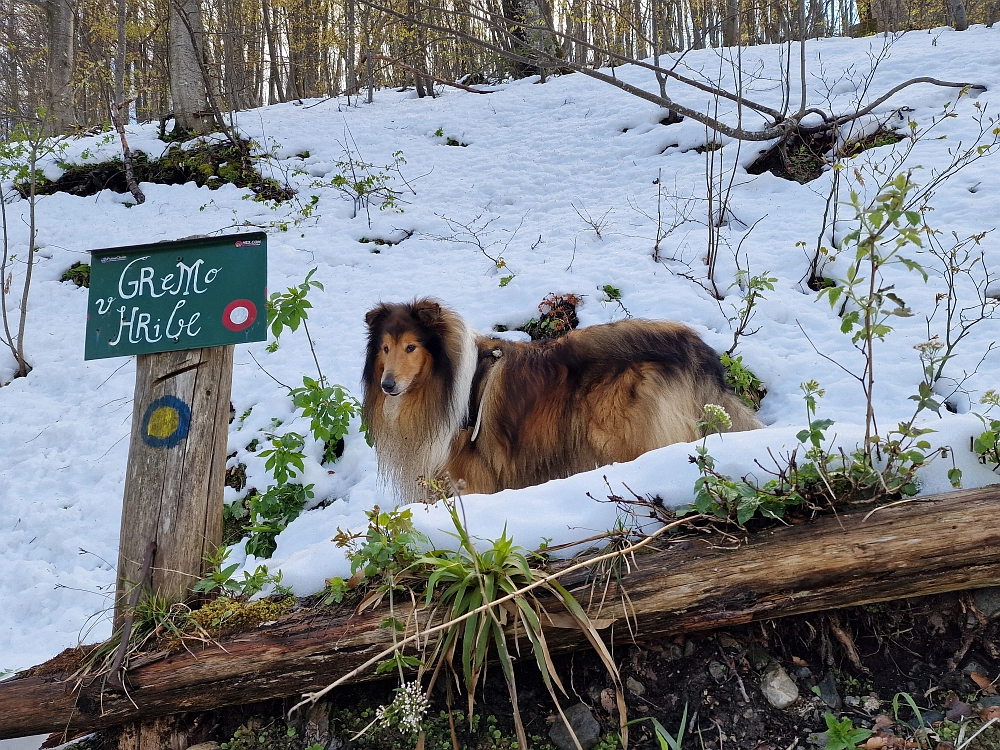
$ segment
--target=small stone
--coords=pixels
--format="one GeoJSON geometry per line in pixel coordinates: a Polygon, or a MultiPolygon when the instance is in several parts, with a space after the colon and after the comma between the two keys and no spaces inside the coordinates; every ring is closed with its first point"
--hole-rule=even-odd
{"type": "Polygon", "coordinates": [[[1000,615],[1000,587],[992,587],[990,588],[978,589],[973,592],[973,598],[976,608],[980,610],[988,619],[992,619],[1000,615]]]}
{"type": "Polygon", "coordinates": [[[722,648],[737,649],[741,647],[738,641],[730,635],[726,633],[722,633],[718,635],[718,643],[722,648]]]}
{"type": "Polygon", "coordinates": [[[968,704],[960,700],[954,700],[948,708],[945,717],[948,721],[958,722],[962,719],[973,715],[974,709],[968,704]]]}
{"type": "MultiPolygon", "coordinates": [[[[920,717],[923,721],[923,726],[929,728],[935,723],[944,720],[945,716],[942,712],[932,710],[922,712],[920,717]]],[[[920,724],[917,717],[914,717],[907,721],[908,724],[915,729],[920,728],[920,724]]]]}
{"type": "Polygon", "coordinates": [[[973,704],[976,708],[980,708],[996,706],[1000,706],[1000,696],[988,696],[990,697],[985,697],[977,701],[973,704]]]}
{"type": "Polygon", "coordinates": [[[812,677],[812,673],[811,669],[807,666],[803,666],[796,670],[796,676],[800,679],[806,680],[812,677]]]}
{"type": "Polygon", "coordinates": [[[861,700],[858,696],[849,695],[844,698],[844,703],[849,706],[855,708],[861,706],[861,700]]]}
{"type": "Polygon", "coordinates": [[[821,732],[817,733],[812,733],[808,735],[806,739],[809,744],[821,747],[825,747],[828,742],[828,737],[827,732],[821,732]]]}
{"type": "Polygon", "coordinates": [[[561,750],[575,750],[576,746],[573,740],[573,733],[584,750],[590,750],[598,744],[600,737],[600,726],[587,705],[580,703],[565,710],[564,714],[569,727],[563,722],[561,717],[557,717],[549,732],[549,739],[561,750]]]}
{"type": "Polygon", "coordinates": [[[990,670],[972,659],[962,668],[962,672],[967,675],[970,675],[974,673],[982,675],[987,674],[990,670]]]}
{"type": "Polygon", "coordinates": [[[723,664],[717,661],[711,661],[708,666],[709,672],[713,679],[719,681],[723,679],[728,672],[728,668],[723,664]]]}
{"type": "Polygon", "coordinates": [[[753,647],[748,651],[747,656],[753,669],[757,671],[762,671],[773,661],[773,657],[765,649],[758,647],[753,647]]]}
{"type": "Polygon", "coordinates": [[[644,685],[632,677],[631,676],[626,679],[626,688],[632,693],[637,696],[641,696],[645,691],[644,685]]]}
{"type": "Polygon", "coordinates": [[[761,689],[765,697],[772,706],[779,709],[787,708],[798,699],[799,695],[798,687],[781,666],[775,663],[770,666],[762,676],[761,689]]]}
{"type": "Polygon", "coordinates": [[[817,685],[819,689],[819,696],[823,702],[835,712],[840,710],[842,706],[842,700],[839,694],[835,676],[832,672],[828,672],[817,685]]]}

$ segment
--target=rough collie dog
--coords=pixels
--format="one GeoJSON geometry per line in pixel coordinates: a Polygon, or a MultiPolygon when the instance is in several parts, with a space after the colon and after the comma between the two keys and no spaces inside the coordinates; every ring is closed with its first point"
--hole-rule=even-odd
{"type": "Polygon", "coordinates": [[[478,335],[455,313],[429,298],[407,303],[381,304],[367,313],[368,339],[364,376],[364,416],[373,437],[380,473],[393,482],[406,502],[427,496],[417,479],[449,476],[454,480],[464,480],[466,492],[487,493],[533,485],[616,462],[629,461],[650,450],[674,443],[699,439],[704,406],[710,402],[724,407],[732,419],[732,430],[750,430],[761,426],[755,415],[727,386],[718,355],[688,327],[672,322],[630,320],[575,330],[562,338],[545,342],[515,343],[478,335]]]}

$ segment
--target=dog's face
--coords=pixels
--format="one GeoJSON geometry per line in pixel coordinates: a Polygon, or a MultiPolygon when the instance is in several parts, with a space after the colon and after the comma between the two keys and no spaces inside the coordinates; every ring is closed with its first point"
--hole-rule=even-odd
{"type": "Polygon", "coordinates": [[[435,364],[433,353],[428,348],[436,339],[436,329],[441,317],[441,306],[432,300],[419,300],[409,304],[382,304],[367,313],[366,320],[369,330],[369,354],[366,369],[366,383],[377,384],[387,396],[398,397],[418,386],[430,376],[435,364]]]}
{"type": "Polygon", "coordinates": [[[404,331],[397,335],[387,332],[383,333],[378,361],[381,372],[380,385],[384,393],[389,396],[400,396],[419,383],[430,366],[430,355],[412,331],[404,331]]]}

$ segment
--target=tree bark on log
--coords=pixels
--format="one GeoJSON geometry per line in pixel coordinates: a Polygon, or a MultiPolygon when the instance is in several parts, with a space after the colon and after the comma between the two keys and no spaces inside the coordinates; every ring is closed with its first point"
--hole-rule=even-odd
{"type": "MultiPolygon", "coordinates": [[[[676,542],[670,548],[639,556],[624,580],[630,601],[629,613],[640,639],[740,625],[760,620],[923,595],[1000,585],[1000,525],[992,522],[1000,512],[1000,486],[919,498],[868,514],[862,511],[758,533],[738,549],[725,551],[703,540],[676,542]]],[[[379,627],[385,607],[358,616],[305,609],[257,629],[190,652],[151,655],[129,669],[129,695],[97,682],[74,692],[55,663],[0,683],[0,739],[56,731],[89,731],[146,718],[260,701],[315,690],[360,665],[391,644],[391,632],[379,627]]],[[[587,641],[577,630],[552,628],[547,632],[551,649],[560,652],[583,647],[587,641]]],[[[603,620],[624,617],[619,597],[611,594],[599,616],[603,620]]],[[[629,629],[620,624],[604,631],[606,637],[627,641],[629,629]]],[[[586,591],[577,577],[577,597],[587,603],[586,591]]],[[[375,678],[369,671],[356,681],[375,678]]]]}

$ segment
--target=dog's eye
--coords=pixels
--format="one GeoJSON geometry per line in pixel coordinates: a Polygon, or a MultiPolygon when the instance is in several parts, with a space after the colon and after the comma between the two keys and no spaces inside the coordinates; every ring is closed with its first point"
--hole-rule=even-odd
{"type": "Polygon", "coordinates": [[[387,346],[383,346],[383,352],[387,355],[389,351],[389,347],[387,346]]]}
{"type": "Polygon", "coordinates": [[[415,351],[416,347],[414,344],[410,344],[405,348],[406,353],[411,353],[415,351]]]}

